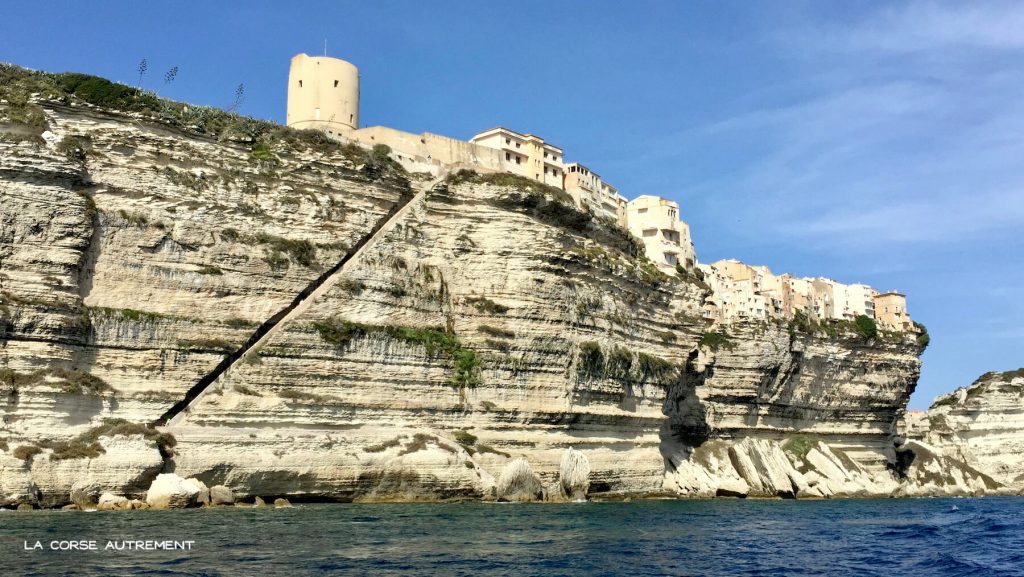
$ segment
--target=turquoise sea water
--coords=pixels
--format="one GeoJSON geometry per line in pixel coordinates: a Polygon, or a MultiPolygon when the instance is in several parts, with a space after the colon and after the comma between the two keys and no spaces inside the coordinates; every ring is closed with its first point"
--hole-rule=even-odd
{"type": "Polygon", "coordinates": [[[638,575],[792,576],[797,575],[876,576],[985,576],[1024,575],[1024,498],[795,501],[700,500],[528,505],[494,504],[316,504],[286,509],[240,508],[94,513],[47,511],[0,513],[0,572],[3,576],[36,575],[243,575],[260,576],[325,575],[523,575],[565,576],[638,575]],[[108,540],[194,540],[192,551],[104,551],[108,540]],[[99,551],[52,551],[49,543],[62,540],[96,541],[99,551]],[[43,550],[25,550],[25,544],[41,543],[43,550]]]}

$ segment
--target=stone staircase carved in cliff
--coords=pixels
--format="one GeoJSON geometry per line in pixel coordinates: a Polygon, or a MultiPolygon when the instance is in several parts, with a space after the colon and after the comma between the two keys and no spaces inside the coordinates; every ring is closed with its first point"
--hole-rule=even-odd
{"type": "Polygon", "coordinates": [[[447,172],[400,200],[370,231],[348,250],[341,260],[322,274],[297,295],[289,305],[262,323],[239,349],[225,357],[212,371],[202,378],[186,392],[185,397],[176,403],[154,422],[154,426],[173,426],[187,416],[191,407],[200,401],[214,386],[221,377],[230,372],[231,368],[244,361],[248,355],[257,350],[293,320],[301,315],[317,300],[326,293],[358,262],[359,258],[421,202],[428,192],[447,177],[447,172]]]}

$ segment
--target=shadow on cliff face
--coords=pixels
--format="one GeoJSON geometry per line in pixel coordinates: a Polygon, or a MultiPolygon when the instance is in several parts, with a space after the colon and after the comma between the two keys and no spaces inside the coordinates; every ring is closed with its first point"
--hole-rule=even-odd
{"type": "Polygon", "coordinates": [[[662,427],[660,449],[665,462],[666,470],[675,470],[679,463],[688,459],[694,448],[698,447],[711,437],[711,428],[707,421],[707,408],[696,393],[696,388],[703,385],[706,379],[713,375],[713,368],[710,364],[699,371],[697,365],[698,351],[694,350],[689,354],[685,367],[681,372],[678,382],[667,390],[663,410],[667,418],[662,427]]]}

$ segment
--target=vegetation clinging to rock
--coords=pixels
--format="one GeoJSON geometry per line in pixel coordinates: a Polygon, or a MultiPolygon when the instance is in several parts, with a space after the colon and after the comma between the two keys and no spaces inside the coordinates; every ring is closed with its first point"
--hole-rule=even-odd
{"type": "Polygon", "coordinates": [[[59,368],[38,370],[27,373],[21,373],[8,368],[2,368],[0,372],[0,384],[4,385],[8,390],[16,391],[21,387],[52,383],[66,393],[75,394],[98,395],[116,392],[104,380],[89,373],[79,370],[71,370],[59,368]]]}
{"type": "Polygon", "coordinates": [[[340,348],[344,348],[353,341],[374,334],[396,341],[423,346],[428,358],[442,358],[449,362],[452,373],[450,383],[457,388],[474,387],[480,382],[481,361],[474,351],[463,346],[455,334],[438,327],[425,328],[384,325],[370,325],[334,318],[316,322],[312,325],[323,340],[340,348]]]}
{"type": "Polygon", "coordinates": [[[721,348],[728,350],[733,350],[736,346],[736,345],[727,334],[722,332],[711,331],[704,333],[699,341],[699,346],[708,348],[713,351],[717,351],[721,348]]]}
{"type": "Polygon", "coordinates": [[[680,373],[680,368],[667,360],[644,352],[632,352],[623,347],[615,346],[606,352],[598,342],[586,341],[579,344],[579,356],[576,369],[578,377],[585,380],[607,378],[625,381],[633,380],[653,383],[665,386],[675,383],[680,373]]]}
{"type": "Polygon", "coordinates": [[[110,110],[138,115],[185,132],[202,135],[224,141],[244,143],[251,147],[254,160],[270,163],[276,159],[275,149],[291,152],[306,151],[339,155],[354,164],[363,166],[363,173],[370,179],[389,177],[406,178],[404,169],[388,155],[378,150],[372,151],[353,144],[342,144],[330,138],[321,131],[296,129],[218,109],[162,99],[151,92],[87,74],[75,73],[49,73],[31,70],[8,64],[0,64],[0,100],[7,100],[2,115],[41,134],[46,126],[45,116],[39,103],[86,104],[110,110]]]}

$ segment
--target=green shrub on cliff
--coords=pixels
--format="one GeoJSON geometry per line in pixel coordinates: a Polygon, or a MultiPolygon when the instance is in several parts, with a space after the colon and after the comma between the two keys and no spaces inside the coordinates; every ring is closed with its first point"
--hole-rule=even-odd
{"type": "Polygon", "coordinates": [[[470,305],[474,306],[477,310],[491,314],[498,315],[505,314],[510,308],[485,297],[468,297],[465,302],[470,305]]]}
{"type": "Polygon", "coordinates": [[[791,437],[782,445],[782,449],[786,452],[800,459],[805,459],[808,452],[817,445],[817,441],[806,436],[799,435],[791,437]]]}
{"type": "Polygon", "coordinates": [[[589,380],[605,378],[623,381],[637,381],[654,383],[664,386],[672,385],[678,378],[681,368],[666,360],[644,352],[633,352],[623,347],[615,346],[608,351],[604,351],[598,342],[586,341],[579,344],[579,357],[576,368],[578,379],[589,380]]]}
{"type": "Polygon", "coordinates": [[[914,322],[914,326],[918,329],[919,332],[916,338],[916,343],[920,346],[922,351],[926,349],[930,343],[930,336],[926,327],[923,323],[914,322]]]}
{"type": "Polygon", "coordinates": [[[107,393],[115,393],[114,389],[102,379],[84,371],[59,368],[37,370],[27,373],[21,373],[8,368],[2,368],[0,372],[0,382],[8,391],[15,392],[22,387],[46,384],[58,387],[62,392],[71,394],[100,395],[107,393]]]}
{"type": "Polygon", "coordinates": [[[637,354],[637,366],[641,379],[645,381],[663,384],[669,384],[678,378],[679,370],[676,366],[662,358],[641,352],[637,354]]]}
{"type": "Polygon", "coordinates": [[[312,327],[323,340],[339,348],[346,348],[352,341],[374,335],[400,342],[422,346],[427,357],[431,359],[440,358],[447,362],[452,372],[450,383],[457,388],[474,387],[480,382],[481,361],[474,351],[463,346],[455,334],[438,327],[429,327],[425,328],[387,325],[370,325],[334,318],[328,320],[313,322],[312,327]]]}
{"type": "Polygon", "coordinates": [[[455,441],[466,449],[471,451],[471,447],[477,442],[478,438],[474,435],[464,430],[458,430],[452,434],[455,441]]]}
{"type": "Polygon", "coordinates": [[[704,333],[699,341],[699,346],[708,348],[715,352],[720,349],[731,350],[735,349],[736,346],[727,333],[713,331],[704,333]]]}
{"type": "Polygon", "coordinates": [[[875,339],[878,335],[878,330],[876,322],[871,318],[865,315],[858,315],[855,319],[853,325],[854,331],[866,340],[870,340],[875,339]]]}
{"type": "Polygon", "coordinates": [[[42,452],[42,448],[32,445],[23,445],[15,448],[12,454],[16,458],[23,461],[27,461],[42,452]]]}
{"type": "Polygon", "coordinates": [[[319,267],[316,257],[316,247],[308,240],[291,239],[265,233],[259,233],[251,238],[255,242],[267,246],[272,254],[286,254],[295,262],[308,268],[315,269],[319,267]]]}
{"type": "Polygon", "coordinates": [[[603,353],[600,345],[594,341],[586,341],[579,344],[580,353],[577,368],[578,375],[584,379],[589,379],[600,378],[603,372],[605,363],[603,353]]]}
{"type": "Polygon", "coordinates": [[[155,111],[160,110],[161,106],[160,100],[150,94],[139,89],[116,83],[100,77],[78,73],[64,73],[52,75],[58,85],[63,91],[91,104],[102,107],[126,111],[155,111]]]}

